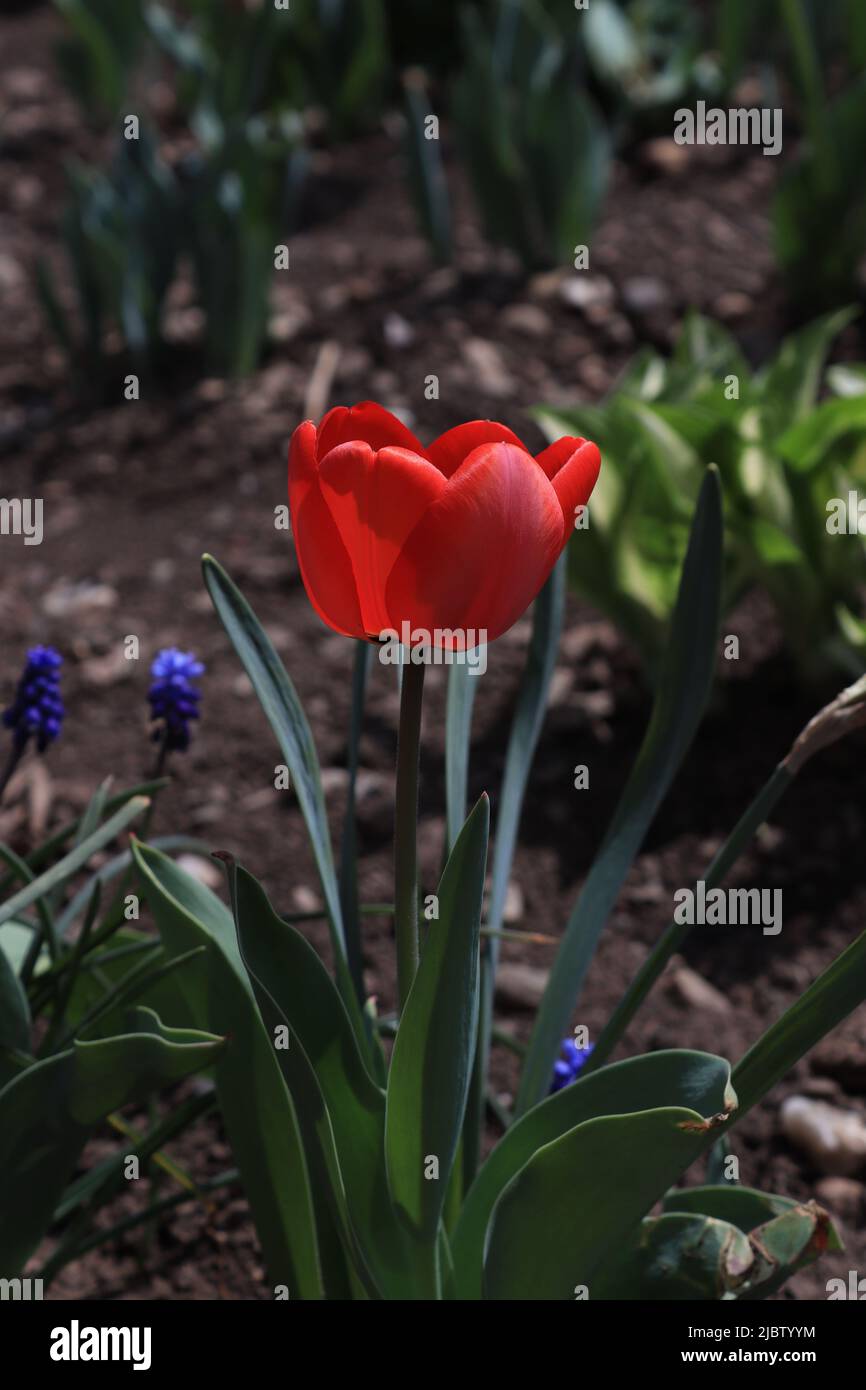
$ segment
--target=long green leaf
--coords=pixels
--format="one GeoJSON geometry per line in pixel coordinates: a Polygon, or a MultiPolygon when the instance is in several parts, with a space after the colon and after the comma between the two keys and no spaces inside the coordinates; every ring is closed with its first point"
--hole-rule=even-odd
{"type": "MultiPolygon", "coordinates": [[[[543,723],[560,640],[566,581],[567,554],[563,554],[535,602],[532,633],[509,736],[496,826],[490,897],[486,927],[496,934],[502,927],[508,886],[528,779],[543,723]]],[[[486,939],[481,961],[479,1037],[465,1137],[464,1165],[468,1181],[474,1176],[481,1140],[485,1090],[492,1033],[496,974],[499,956],[499,938],[494,935],[486,939]]]]}
{"type": "Polygon", "coordinates": [[[383,1160],[385,1096],[369,1075],[340,996],[314,948],[297,931],[275,914],[258,882],[243,869],[232,865],[229,869],[240,951],[267,1026],[284,1021],[290,1029],[290,1045],[276,1053],[305,1131],[308,1152],[315,1143],[321,1171],[340,1225],[350,1231],[348,1242],[366,1285],[372,1284],[380,1297],[396,1300],[413,1294],[413,1274],[408,1240],[390,1205],[383,1160]]]}
{"type": "Polygon", "coordinates": [[[175,978],[189,1016],[200,1026],[212,1028],[230,1037],[232,1042],[216,1069],[216,1080],[223,1117],[256,1224],[271,1281],[287,1285],[292,1298],[319,1299],[323,1293],[307,1164],[293,1103],[282,1078],[273,1042],[263,1026],[239,952],[232,914],[216,896],[153,847],[135,842],[132,850],[169,959],[202,945],[208,948],[201,962],[190,962],[175,978]]]}
{"type": "Polygon", "coordinates": [[[430,923],[417,972],[404,1009],[394,1046],[388,1082],[385,1136],[385,1154],[389,1186],[393,1201],[410,1227],[425,1241],[435,1239],[462,1124],[475,1048],[478,1007],[478,951],[489,823],[489,802],[485,793],[473,809],[448,860],[438,890],[439,918],[430,923]],[[439,1173],[433,1178],[424,1177],[428,1160],[436,1159],[439,1173]]]}
{"type": "Polygon", "coordinates": [[[209,554],[202,559],[205,583],[217,613],[251,681],[264,712],[283,752],[309,835],[326,902],[338,985],[358,1036],[369,1050],[366,1031],[349,969],[339,893],[318,762],[312,733],[295,689],[274,648],[249,604],[219,564],[209,554]]]}
{"type": "Polygon", "coordinates": [[[705,476],[695,514],[652,716],[640,753],[604,841],[570,918],[547,986],[531,1040],[518,1094],[517,1111],[521,1115],[547,1093],[557,1052],[603,928],[626,875],[661,802],[692,741],[708,697],[715,665],[721,585],[723,530],[721,492],[718,471],[710,467],[705,476]]]}
{"type": "Polygon", "coordinates": [[[112,817],[78,844],[64,857],[0,906],[0,925],[11,920],[34,902],[64,882],[86,863],[92,854],[109,843],[148,807],[148,798],[134,797],[112,817]]]}

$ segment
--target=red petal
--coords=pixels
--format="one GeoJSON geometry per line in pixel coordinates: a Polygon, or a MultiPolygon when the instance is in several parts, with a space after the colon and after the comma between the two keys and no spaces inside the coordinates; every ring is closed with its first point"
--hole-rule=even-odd
{"type": "Polygon", "coordinates": [[[316,427],[310,420],[297,428],[292,437],[289,454],[289,498],[292,528],[300,571],[308,597],[315,610],[327,625],[346,635],[359,637],[365,635],[351,562],[332,515],[321,493],[315,454],[316,444],[316,427]]]}
{"type": "Polygon", "coordinates": [[[319,427],[317,454],[320,463],[329,451],[341,444],[359,439],[369,444],[374,451],[389,445],[408,449],[422,456],[426,455],[423,447],[407,427],[394,415],[375,402],[360,402],[352,408],[336,407],[326,414],[319,427]]]}
{"type": "Polygon", "coordinates": [[[587,502],[595,485],[600,469],[600,454],[596,444],[586,440],[578,441],[560,441],[551,448],[556,449],[564,442],[576,446],[552,477],[552,485],[561,505],[567,534],[571,533],[574,526],[576,508],[587,502]]]}
{"type": "MultiPolygon", "coordinates": [[[[508,443],[492,443],[475,449],[458,469],[437,501],[426,511],[405,544],[387,582],[385,594],[390,626],[399,630],[404,620],[419,628],[459,630],[466,640],[467,629],[486,629],[486,640],[492,641],[516,621],[542,587],[563,546],[565,537],[560,507],[549,483],[529,453],[508,443]]],[[[461,645],[447,640],[436,645],[461,645]]]]}
{"type": "Polygon", "coordinates": [[[451,477],[471,452],[484,444],[501,442],[512,444],[524,450],[524,445],[509,428],[495,421],[472,421],[453,428],[437,438],[426,451],[426,455],[447,478],[451,477]]]}
{"type": "Polygon", "coordinates": [[[446,488],[446,481],[435,467],[416,453],[388,446],[375,453],[367,443],[351,441],[331,450],[320,466],[319,475],[322,491],[352,562],[365,630],[371,636],[390,626],[384,600],[385,583],[405,541],[424,514],[446,488]]]}
{"type": "Polygon", "coordinates": [[[547,477],[552,480],[556,474],[582,444],[586,442],[582,437],[563,437],[553,443],[536,456],[547,477]]]}

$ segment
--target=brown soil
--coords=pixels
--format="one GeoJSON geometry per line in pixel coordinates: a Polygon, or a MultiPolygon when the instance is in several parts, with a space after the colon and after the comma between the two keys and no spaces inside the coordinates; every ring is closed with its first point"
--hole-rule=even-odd
{"type": "MultiPolygon", "coordinates": [[[[351,644],[323,628],[306,602],[289,541],[273,525],[274,508],[285,500],[284,459],[289,432],[312,407],[373,397],[408,414],[422,439],[477,415],[500,418],[537,445],[526,408],[543,400],[593,399],[610,384],[640,340],[668,345],[689,304],[728,319],[755,360],[771,349],[783,327],[782,299],[774,280],[766,217],[774,160],[697,157],[672,170],[645,147],[622,169],[592,249],[592,271],[612,284],[612,300],[579,311],[564,300],[557,276],[522,281],[508,257],[487,250],[462,202],[457,271],[433,271],[402,189],[399,151],[385,134],[321,157],[306,230],[292,239],[292,271],[275,288],[276,340],[260,373],[240,386],[194,379],[188,365],[194,317],[181,301],[171,311],[179,348],[176,378],[122,401],[123,362],[103,404],[84,406],[69,392],[65,369],[34,304],[31,270],[41,253],[56,261],[63,159],[93,147],[75,108],[57,87],[49,52],[57,21],[39,9],[0,21],[0,282],[3,288],[0,442],[3,495],[44,497],[47,537],[39,550],[4,540],[0,581],[4,695],[27,643],[53,642],[63,650],[69,718],[63,737],[42,765],[48,778],[26,784],[0,816],[0,838],[24,847],[41,820],[80,811],[101,777],[138,781],[153,757],[146,733],[146,664],[161,645],[193,648],[207,664],[204,717],[189,755],[174,760],[175,782],[159,802],[154,832],[189,832],[237,855],[264,883],[281,911],[306,910],[318,902],[318,885],[292,795],[273,791],[274,743],[200,583],[198,557],[208,549],[227,567],[263,619],[295,682],[315,731],[335,832],[343,815],[351,644]],[[334,374],[319,401],[310,398],[325,344],[337,344],[334,374]],[[141,641],[141,663],[122,660],[121,640],[132,633],[141,641]],[[424,400],[425,377],[440,376],[440,400],[424,400]],[[639,308],[635,276],[653,286],[639,308]]],[[[861,870],[866,817],[852,771],[863,739],[816,758],[739,869],[737,882],[784,889],[785,926],[778,938],[737,927],[695,931],[684,959],[725,996],[718,1012],[688,1008],[668,975],[629,1032],[621,1054],[674,1045],[702,1047],[735,1059],[862,928],[866,899],[861,870]]],[[[577,1016],[595,1034],[669,918],[674,889],[694,879],[826,692],[803,692],[782,654],[773,615],[754,595],[727,624],[741,639],[742,659],[718,672],[725,698],[714,706],[629,878],[598,952],[577,1016]]],[[[639,745],[650,707],[633,654],[599,616],[570,600],[560,668],[528,795],[513,876],[523,902],[519,925],[557,936],[584,878],[639,745]],[[591,793],[574,793],[570,771],[579,762],[591,767],[591,793]]],[[[256,1241],[243,1197],[233,1189],[207,1212],[192,1201],[164,1223],[149,1245],[138,1231],[68,1268],[51,1291],[54,1297],[249,1298],[266,1296],[256,1241]]],[[[734,1133],[743,1182],[801,1198],[814,1195],[821,1177],[780,1135],[777,1110],[786,1093],[805,1091],[866,1112],[863,1009],[825,1041],[734,1133]]],[[[390,897],[391,780],[398,708],[392,672],[375,668],[363,742],[359,821],[362,897],[373,902],[390,897]]],[[[471,791],[498,794],[508,726],[529,630],[525,619],[493,648],[477,700],[471,791]]],[[[431,670],[425,718],[421,840],[422,881],[434,884],[442,845],[444,673],[431,670]]],[[[792,1280],[787,1296],[822,1297],[828,1277],[866,1266],[866,1189],[837,1214],[849,1248],[792,1280]]],[[[200,1179],[231,1166],[230,1153],[215,1122],[202,1122],[171,1151],[200,1179]]],[[[367,984],[385,1012],[394,999],[393,951],[387,921],[369,918],[365,941],[367,984]]],[[[547,966],[550,946],[506,943],[502,960],[547,966]]],[[[514,1093],[513,1057],[497,1049],[492,1079],[504,1099],[514,1093]]],[[[532,1013],[508,1005],[501,1018],[525,1038],[532,1013]]],[[[137,1193],[115,1204],[104,1218],[113,1221],[143,1200],[137,1193]]],[[[114,1147],[108,1131],[93,1141],[88,1162],[114,1147]]],[[[323,932],[312,926],[309,935],[327,953],[323,932]]]]}

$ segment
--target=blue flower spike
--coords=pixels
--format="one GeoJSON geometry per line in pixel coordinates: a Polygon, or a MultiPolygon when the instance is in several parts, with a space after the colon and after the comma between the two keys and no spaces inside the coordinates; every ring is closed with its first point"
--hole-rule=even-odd
{"type": "Polygon", "coordinates": [[[155,726],[152,739],[161,743],[165,752],[186,751],[189,746],[191,736],[190,723],[200,717],[199,704],[202,692],[192,683],[205,673],[205,666],[191,653],[185,653],[175,648],[166,648],[159,651],[151,666],[152,683],[147,697],[151,707],[151,718],[155,726]]]}
{"type": "Polygon", "coordinates": [[[586,1048],[580,1048],[570,1037],[563,1041],[560,1052],[560,1058],[555,1062],[550,1093],[552,1094],[564,1088],[572,1083],[577,1079],[593,1049],[594,1044],[590,1043],[586,1048]]]}
{"type": "Polygon", "coordinates": [[[3,725],[12,731],[15,750],[19,756],[33,738],[40,753],[44,751],[60,734],[65,712],[60,690],[60,669],[64,658],[53,648],[39,645],[29,650],[25,667],[18,684],[13,702],[2,714],[3,725]]]}

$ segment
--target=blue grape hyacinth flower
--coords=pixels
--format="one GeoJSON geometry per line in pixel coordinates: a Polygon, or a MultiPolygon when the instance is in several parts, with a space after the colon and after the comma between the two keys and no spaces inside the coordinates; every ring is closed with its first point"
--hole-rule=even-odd
{"type": "Polygon", "coordinates": [[[60,669],[64,659],[53,648],[39,645],[29,650],[25,667],[18,684],[13,702],[2,714],[3,725],[12,731],[15,755],[20,756],[31,739],[35,740],[38,749],[41,753],[57,738],[61,730],[65,712],[60,689],[60,669]]]}
{"type": "Polygon", "coordinates": [[[148,693],[152,719],[155,725],[153,739],[162,743],[165,752],[184,751],[188,748],[191,736],[190,723],[200,717],[199,704],[202,692],[192,683],[205,672],[205,666],[191,653],[186,653],[174,648],[165,648],[158,653],[151,666],[152,683],[148,693]]]}
{"type": "Polygon", "coordinates": [[[550,1089],[551,1094],[569,1085],[577,1079],[594,1047],[592,1043],[588,1044],[586,1048],[580,1048],[570,1037],[563,1041],[560,1051],[562,1056],[554,1063],[553,1077],[550,1089]]]}

